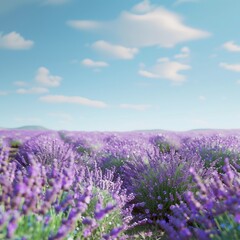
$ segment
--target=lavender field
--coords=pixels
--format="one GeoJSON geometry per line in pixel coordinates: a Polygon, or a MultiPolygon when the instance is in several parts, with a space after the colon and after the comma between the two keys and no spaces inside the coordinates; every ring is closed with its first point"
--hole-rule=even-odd
{"type": "Polygon", "coordinates": [[[204,131],[174,132],[128,132],[124,133],[110,132],[89,132],[1,130],[0,137],[0,239],[90,239],[94,240],[103,239],[176,239],[184,240],[191,239],[240,239],[240,131],[204,131]]]}

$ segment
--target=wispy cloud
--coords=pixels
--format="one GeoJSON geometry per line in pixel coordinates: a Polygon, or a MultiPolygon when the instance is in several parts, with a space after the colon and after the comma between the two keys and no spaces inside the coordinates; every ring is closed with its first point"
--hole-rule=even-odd
{"type": "Polygon", "coordinates": [[[109,66],[109,64],[105,62],[101,61],[94,61],[90,59],[85,59],[80,63],[83,65],[87,67],[94,68],[105,67],[109,66]]]}
{"type": "Polygon", "coordinates": [[[151,106],[152,105],[142,104],[120,104],[120,108],[125,109],[129,109],[133,110],[142,111],[149,109],[151,106]]]}
{"type": "Polygon", "coordinates": [[[98,41],[93,44],[92,43],[92,48],[96,50],[102,54],[113,58],[120,59],[124,59],[126,60],[133,59],[136,54],[138,53],[138,49],[136,48],[129,48],[119,45],[115,45],[105,41],[101,40],[99,41],[98,41]]]}
{"type": "Polygon", "coordinates": [[[41,94],[48,93],[50,87],[59,87],[62,79],[60,76],[55,76],[51,75],[49,70],[48,69],[44,67],[40,67],[40,69],[39,67],[35,76],[34,82],[32,82],[28,83],[24,81],[17,81],[13,82],[14,85],[19,87],[21,88],[16,89],[16,93],[21,94],[41,94]]]}
{"type": "Polygon", "coordinates": [[[220,63],[219,66],[227,70],[233,71],[236,72],[240,72],[240,64],[239,63],[237,64],[232,64],[224,63],[220,63]]]}
{"type": "Polygon", "coordinates": [[[49,70],[45,67],[40,67],[37,71],[35,78],[36,82],[44,86],[49,87],[58,87],[60,85],[62,78],[63,77],[51,75],[49,70]]]}
{"type": "Polygon", "coordinates": [[[101,101],[93,100],[86,98],[78,96],[73,96],[55,95],[49,95],[41,97],[40,96],[40,100],[44,102],[53,103],[63,103],[76,104],[88,106],[98,108],[106,108],[107,106],[107,104],[101,101]]]}
{"type": "Polygon", "coordinates": [[[32,40],[25,40],[19,33],[15,32],[10,32],[10,33],[3,35],[4,34],[0,33],[0,49],[20,50],[24,50],[29,49],[33,47],[34,43],[32,40]]]}
{"type": "Polygon", "coordinates": [[[190,55],[190,49],[187,47],[183,47],[182,49],[181,47],[180,53],[175,55],[174,58],[177,59],[188,58],[190,55]]]}
{"type": "Polygon", "coordinates": [[[176,61],[172,61],[166,58],[162,58],[164,59],[159,59],[155,65],[146,70],[143,68],[139,70],[139,74],[144,77],[151,78],[161,79],[165,79],[169,80],[173,83],[175,84],[179,84],[183,83],[186,79],[186,76],[179,73],[181,71],[187,70],[191,69],[191,66],[184,64],[181,63],[176,61]]]}
{"type": "Polygon", "coordinates": [[[141,13],[145,13],[151,11],[154,7],[155,6],[151,5],[150,0],[143,0],[143,1],[133,7],[132,10],[134,12],[141,13]]]}
{"type": "Polygon", "coordinates": [[[143,2],[133,7],[132,11],[123,11],[118,18],[111,21],[101,22],[102,21],[80,20],[72,20],[67,22],[70,26],[80,30],[85,30],[106,33],[106,38],[111,41],[114,39],[114,42],[123,46],[140,48],[139,47],[157,46],[168,47],[174,47],[177,43],[204,38],[210,35],[208,32],[196,29],[185,25],[182,18],[176,13],[166,10],[165,8],[151,5],[149,1],[143,1],[143,2]]]}
{"type": "Polygon", "coordinates": [[[240,45],[235,44],[235,42],[233,41],[229,41],[223,44],[223,48],[231,52],[240,52],[240,45]]]}
{"type": "Polygon", "coordinates": [[[31,88],[27,88],[29,89],[23,88],[18,89],[15,91],[19,94],[43,94],[48,92],[50,91],[46,88],[38,87],[35,87],[31,88]]]}
{"type": "Polygon", "coordinates": [[[138,74],[139,72],[139,76],[140,75],[147,78],[158,78],[160,77],[156,74],[152,72],[144,70],[139,70],[138,74]]]}
{"type": "Polygon", "coordinates": [[[67,25],[71,27],[76,29],[87,30],[94,30],[100,28],[102,26],[101,23],[95,22],[97,21],[81,20],[69,20],[68,22],[67,20],[67,25]]]}

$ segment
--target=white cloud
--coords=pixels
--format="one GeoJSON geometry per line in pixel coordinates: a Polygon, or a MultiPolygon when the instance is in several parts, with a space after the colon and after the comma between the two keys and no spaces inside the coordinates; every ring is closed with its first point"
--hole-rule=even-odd
{"type": "Polygon", "coordinates": [[[50,73],[48,69],[44,67],[40,67],[37,71],[37,73],[35,79],[38,83],[47,87],[55,87],[59,86],[62,79],[60,76],[56,76],[50,75],[50,73]]]}
{"type": "Polygon", "coordinates": [[[144,1],[144,2],[133,7],[134,11],[123,11],[118,18],[111,21],[101,22],[98,21],[84,20],[69,21],[68,24],[73,27],[82,30],[86,30],[104,33],[106,38],[110,41],[113,41],[121,45],[129,47],[144,47],[153,46],[172,47],[179,43],[187,41],[199,39],[207,37],[210,35],[208,32],[196,29],[188,26],[184,24],[182,18],[178,14],[169,11],[162,7],[151,6],[149,1],[144,1]],[[139,13],[135,9],[142,9],[143,12],[139,13]]]}
{"type": "Polygon", "coordinates": [[[165,61],[162,61],[162,62],[158,60],[156,64],[152,67],[147,70],[142,69],[138,72],[141,76],[149,78],[164,79],[170,80],[171,82],[175,84],[179,84],[185,81],[186,79],[187,78],[183,75],[179,73],[180,71],[187,70],[191,69],[191,66],[174,61],[172,61],[165,59],[165,61]]]}
{"type": "Polygon", "coordinates": [[[31,40],[25,40],[19,33],[13,32],[7,33],[9,34],[3,35],[4,34],[0,33],[0,50],[1,48],[4,49],[19,50],[30,49],[34,44],[35,43],[31,40]]]}
{"type": "Polygon", "coordinates": [[[70,0],[45,0],[44,4],[47,5],[60,5],[70,2],[70,0]]]}
{"type": "Polygon", "coordinates": [[[237,80],[236,83],[240,85],[240,80],[237,80]]]}
{"type": "Polygon", "coordinates": [[[158,78],[158,75],[148,71],[143,70],[139,70],[139,74],[144,77],[151,78],[158,78]]]}
{"type": "Polygon", "coordinates": [[[188,58],[190,55],[190,49],[187,47],[183,47],[182,49],[181,47],[180,53],[175,55],[174,58],[177,59],[188,58]]]}
{"type": "Polygon", "coordinates": [[[238,72],[240,72],[240,64],[232,64],[224,63],[220,63],[219,66],[227,70],[238,72]]]}
{"type": "Polygon", "coordinates": [[[120,104],[120,108],[126,109],[130,109],[134,110],[143,111],[151,107],[151,105],[143,104],[120,104]]]}
{"type": "Polygon", "coordinates": [[[53,103],[66,103],[83,105],[93,107],[99,108],[103,108],[107,107],[107,104],[101,101],[93,100],[86,98],[78,96],[72,96],[54,95],[50,95],[46,96],[40,97],[40,100],[44,102],[53,103]]]}
{"type": "Polygon", "coordinates": [[[196,3],[200,1],[198,0],[178,0],[172,5],[176,5],[174,6],[180,5],[186,3],[196,3]]]}
{"type": "Polygon", "coordinates": [[[96,68],[101,67],[105,67],[109,66],[108,63],[101,61],[94,61],[90,59],[85,59],[81,62],[82,64],[83,65],[87,67],[96,68]]]}
{"type": "Polygon", "coordinates": [[[25,88],[21,88],[16,90],[17,93],[20,94],[43,94],[48,92],[50,91],[46,88],[38,87],[35,87],[27,89],[25,88]]]}
{"type": "Polygon", "coordinates": [[[143,0],[143,1],[133,7],[132,10],[133,12],[142,13],[148,12],[152,10],[154,7],[151,5],[150,0],[143,0]]]}
{"type": "Polygon", "coordinates": [[[0,91],[0,96],[5,96],[9,93],[5,91],[0,91]]]}
{"type": "Polygon", "coordinates": [[[83,30],[94,30],[102,26],[101,25],[101,24],[95,21],[83,20],[69,20],[71,21],[67,21],[67,25],[68,25],[73,28],[83,30]]]}
{"type": "Polygon", "coordinates": [[[26,82],[22,81],[15,81],[13,84],[20,87],[27,86],[28,84],[26,82]]]}
{"type": "Polygon", "coordinates": [[[138,49],[136,48],[129,48],[119,45],[115,45],[102,40],[95,42],[92,46],[92,48],[105,55],[113,58],[120,59],[127,59],[125,60],[133,59],[136,54],[138,53],[138,49]]]}
{"type": "Polygon", "coordinates": [[[164,58],[160,58],[156,61],[159,63],[168,62],[171,60],[169,58],[165,57],[164,58]]]}
{"type": "Polygon", "coordinates": [[[234,43],[236,42],[233,41],[229,41],[223,44],[223,48],[224,48],[229,51],[232,52],[240,52],[240,46],[234,43]]]}
{"type": "Polygon", "coordinates": [[[31,88],[32,83],[31,85],[26,82],[22,81],[17,81],[13,83],[15,85],[19,87],[21,87],[16,90],[16,93],[21,94],[41,94],[48,93],[49,91],[48,87],[55,87],[59,86],[62,79],[61,77],[51,75],[48,69],[44,67],[39,67],[41,68],[38,68],[35,78],[35,82],[36,82],[31,88]],[[38,82],[38,86],[37,86],[33,86],[37,84],[38,82]],[[39,85],[43,85],[41,86],[40,87],[39,85]]]}

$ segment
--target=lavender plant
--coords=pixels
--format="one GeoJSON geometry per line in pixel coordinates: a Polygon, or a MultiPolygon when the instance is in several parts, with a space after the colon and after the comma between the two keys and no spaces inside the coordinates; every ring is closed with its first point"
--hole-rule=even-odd
{"type": "Polygon", "coordinates": [[[126,163],[124,172],[125,184],[130,192],[134,192],[135,196],[134,202],[136,203],[135,209],[136,217],[139,219],[147,218],[149,223],[156,223],[157,220],[166,218],[167,215],[170,211],[170,206],[179,202],[181,197],[192,185],[192,178],[190,174],[186,174],[191,166],[195,166],[203,177],[208,173],[203,167],[203,162],[195,155],[188,156],[187,158],[182,156],[174,151],[172,151],[168,154],[161,154],[149,155],[148,159],[141,158],[137,158],[133,161],[126,163]]]}
{"type": "Polygon", "coordinates": [[[219,174],[216,170],[212,175],[211,179],[208,181],[203,181],[195,171],[194,168],[190,170],[195,182],[196,182],[198,189],[196,195],[189,191],[185,194],[184,199],[186,201],[171,207],[172,213],[169,217],[169,222],[163,221],[160,223],[161,227],[165,230],[170,239],[220,239],[240,239],[240,194],[240,175],[236,168],[229,164],[229,160],[226,158],[223,170],[225,174],[219,174]]]}
{"type": "Polygon", "coordinates": [[[92,151],[94,151],[94,149],[89,142],[85,139],[87,138],[82,137],[81,135],[76,137],[71,136],[67,136],[67,134],[63,132],[59,132],[60,138],[66,143],[70,144],[74,150],[75,150],[80,154],[84,156],[85,155],[91,155],[92,151]]]}
{"type": "Polygon", "coordinates": [[[157,135],[152,136],[149,138],[149,142],[155,147],[156,147],[159,152],[164,154],[165,153],[170,153],[172,151],[177,151],[179,147],[177,142],[175,142],[166,136],[165,136],[161,134],[157,134],[157,135]]]}
{"type": "Polygon", "coordinates": [[[72,148],[69,144],[65,143],[57,137],[56,133],[45,134],[36,136],[32,138],[27,141],[20,147],[18,152],[15,158],[17,163],[18,168],[23,168],[29,165],[30,160],[28,156],[30,155],[38,162],[45,166],[47,165],[51,165],[56,158],[60,165],[69,161],[74,158],[74,160],[80,164],[80,157],[72,148]]]}
{"type": "Polygon", "coordinates": [[[95,158],[102,170],[105,171],[105,169],[112,169],[114,168],[117,173],[121,176],[123,172],[123,167],[125,163],[125,162],[130,161],[135,157],[137,156],[141,156],[146,155],[146,147],[143,142],[140,142],[135,139],[133,139],[129,136],[126,134],[123,136],[113,135],[107,136],[107,137],[103,139],[103,147],[99,149],[100,150],[96,152],[95,158]]]}
{"type": "Polygon", "coordinates": [[[34,155],[28,155],[28,164],[21,168],[17,168],[18,161],[14,162],[7,161],[8,155],[1,153],[0,164],[0,184],[1,188],[0,195],[0,223],[1,233],[4,239],[59,239],[74,238],[99,239],[103,238],[108,239],[115,239],[120,234],[131,226],[132,215],[131,217],[132,206],[125,206],[133,197],[126,194],[126,190],[121,190],[121,181],[112,182],[114,174],[109,170],[105,176],[97,166],[93,171],[84,166],[78,165],[77,166],[73,158],[61,159],[63,163],[61,165],[57,159],[51,160],[52,164],[47,161],[37,161],[34,155]]]}

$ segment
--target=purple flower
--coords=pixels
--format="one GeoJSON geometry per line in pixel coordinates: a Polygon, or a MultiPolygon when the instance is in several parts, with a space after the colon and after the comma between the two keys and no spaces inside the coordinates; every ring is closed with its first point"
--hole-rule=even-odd
{"type": "Polygon", "coordinates": [[[123,230],[123,226],[120,227],[116,228],[115,228],[111,230],[110,235],[112,237],[117,237],[122,230],[123,230]]]}
{"type": "Polygon", "coordinates": [[[236,214],[235,213],[235,218],[234,218],[236,222],[240,224],[240,212],[236,214]]]}

